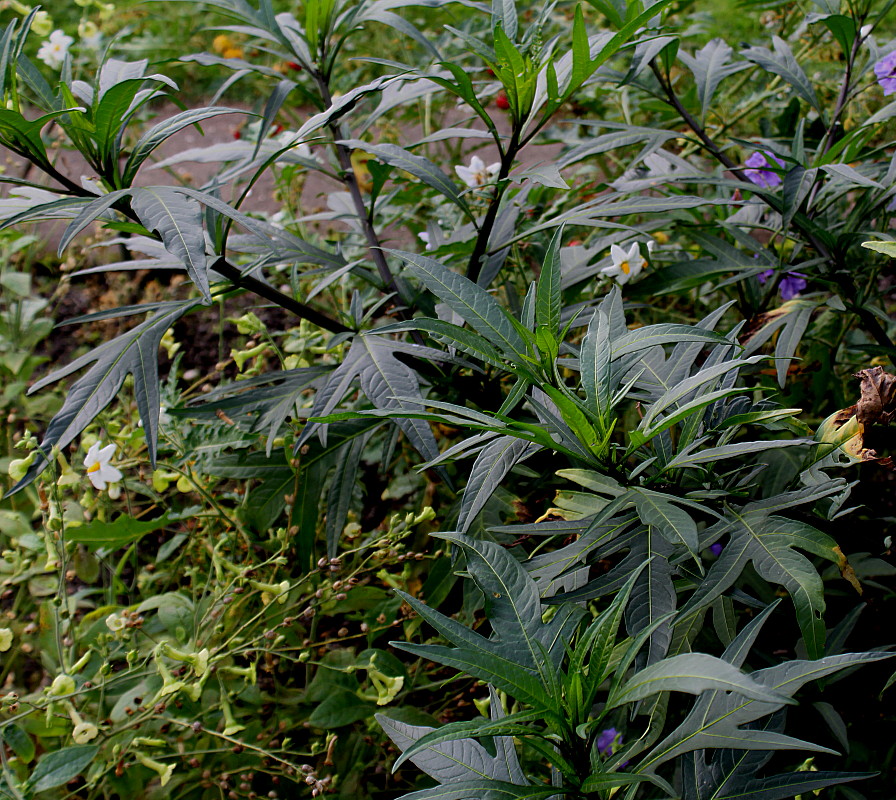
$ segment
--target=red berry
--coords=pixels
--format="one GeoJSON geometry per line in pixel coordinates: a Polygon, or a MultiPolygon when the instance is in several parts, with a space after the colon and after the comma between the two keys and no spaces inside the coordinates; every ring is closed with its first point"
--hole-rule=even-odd
{"type": "Polygon", "coordinates": [[[288,61],[290,62],[286,62],[286,67],[294,71],[302,71],[302,66],[296,62],[292,61],[288,61]]]}
{"type": "Polygon", "coordinates": [[[233,137],[236,141],[241,139],[241,132],[238,128],[233,131],[233,137]]]}
{"type": "Polygon", "coordinates": [[[500,92],[496,97],[495,101],[498,108],[502,110],[508,110],[510,106],[509,100],[504,92],[500,92]]]}

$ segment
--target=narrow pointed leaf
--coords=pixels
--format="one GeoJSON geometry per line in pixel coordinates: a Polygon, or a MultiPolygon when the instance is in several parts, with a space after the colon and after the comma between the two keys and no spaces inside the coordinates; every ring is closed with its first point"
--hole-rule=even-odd
{"type": "MultiPolygon", "coordinates": [[[[465,779],[485,778],[512,782],[507,763],[498,755],[491,757],[482,745],[472,739],[451,740],[430,746],[410,756],[410,760],[420,769],[443,784],[455,783],[465,779]]],[[[422,738],[436,729],[431,727],[411,725],[378,713],[376,719],[387,734],[401,751],[405,752],[422,738]]]]}
{"type": "Polygon", "coordinates": [[[454,181],[429,159],[412,153],[394,144],[372,144],[359,140],[342,140],[340,144],[355,149],[362,150],[378,158],[385,163],[409,173],[437,191],[457,206],[469,219],[473,220],[473,214],[454,181]]]}
{"type": "Polygon", "coordinates": [[[473,720],[448,723],[425,734],[408,747],[396,761],[393,767],[393,772],[405,761],[427,748],[449,742],[485,736],[522,736],[541,732],[540,728],[527,726],[523,723],[541,721],[543,711],[539,709],[507,715],[496,720],[482,718],[473,720]]]}
{"type": "Polygon", "coordinates": [[[207,304],[211,303],[202,208],[196,200],[172,188],[166,187],[150,187],[133,190],[131,205],[141,222],[148,230],[156,232],[160,235],[167,251],[179,258],[190,277],[202,294],[207,304]]]}
{"type": "Polygon", "coordinates": [[[788,698],[760,684],[733,666],[715,657],[699,653],[690,653],[671,657],[641,670],[620,687],[609,700],[608,707],[612,708],[636,701],[662,691],[678,691],[696,694],[709,690],[718,690],[735,693],[751,699],[772,703],[788,702],[788,698]]]}
{"type": "Polygon", "coordinates": [[[140,138],[134,146],[129,155],[123,171],[123,182],[125,186],[130,185],[143,162],[150,156],[152,152],[171,136],[183,129],[207,119],[226,114],[246,114],[246,110],[226,107],[204,107],[206,108],[191,109],[177,114],[149,128],[140,138]]]}
{"type": "Polygon", "coordinates": [[[554,234],[547,250],[537,285],[535,315],[537,325],[545,327],[551,335],[556,335],[559,331],[561,312],[561,277],[560,250],[564,228],[561,226],[554,234]]]}
{"type": "Polygon", "coordinates": [[[459,531],[465,533],[475,518],[512,468],[512,467],[540,449],[539,446],[511,436],[502,436],[488,443],[478,454],[471,470],[469,479],[465,488],[457,525],[459,531]]]}
{"type": "MultiPolygon", "coordinates": [[[[134,377],[134,393],[140,419],[144,428],[150,461],[155,464],[160,408],[160,390],[158,372],[158,351],[162,337],[173,324],[197,304],[195,300],[165,304],[147,320],[129,331],[107,342],[34,384],[28,392],[34,392],[90,364],[91,368],[69,388],[61,410],[52,419],[41,442],[41,449],[48,454],[54,446],[63,449],[77,437],[116,396],[128,374],[134,377]]],[[[32,481],[48,464],[40,459],[10,492],[16,492],[32,481]]]]}
{"type": "Polygon", "coordinates": [[[443,302],[462,317],[470,326],[497,348],[509,356],[519,359],[527,353],[527,346],[497,302],[482,288],[431,258],[403,251],[391,251],[405,261],[407,269],[443,302]]]}

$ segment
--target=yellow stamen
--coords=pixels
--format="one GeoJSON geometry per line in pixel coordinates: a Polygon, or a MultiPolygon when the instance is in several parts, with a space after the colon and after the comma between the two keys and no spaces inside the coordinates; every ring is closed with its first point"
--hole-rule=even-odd
{"type": "Polygon", "coordinates": [[[623,273],[627,275],[630,274],[630,268],[628,260],[626,260],[621,262],[619,266],[623,273]]]}
{"type": "Polygon", "coordinates": [[[90,473],[96,472],[100,470],[101,468],[101,464],[100,462],[96,462],[87,468],[87,472],[90,473]]]}

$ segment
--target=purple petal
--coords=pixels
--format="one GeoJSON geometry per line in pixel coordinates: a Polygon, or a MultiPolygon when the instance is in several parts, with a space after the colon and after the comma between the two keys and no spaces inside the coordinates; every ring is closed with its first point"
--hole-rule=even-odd
{"type": "Polygon", "coordinates": [[[717,557],[721,555],[724,546],[720,543],[714,543],[709,549],[711,553],[717,557]]]}
{"type": "Polygon", "coordinates": [[[884,91],[884,96],[896,93],[896,51],[893,51],[874,64],[874,72],[879,84],[884,91]]]}
{"type": "Polygon", "coordinates": [[[763,154],[759,152],[754,152],[745,160],[745,166],[755,169],[767,166],[767,162],[763,154]]]}
{"type": "Polygon", "coordinates": [[[611,755],[613,752],[615,743],[619,732],[614,728],[609,728],[602,731],[598,736],[597,743],[598,752],[603,755],[611,755]]]}
{"type": "Polygon", "coordinates": [[[773,277],[775,271],[771,268],[760,273],[756,276],[760,283],[760,284],[764,285],[769,279],[773,277]]]}
{"type": "Polygon", "coordinates": [[[800,273],[788,273],[786,277],[782,280],[779,289],[782,297],[786,302],[799,295],[807,287],[807,281],[802,277],[800,273]]]}
{"type": "Polygon", "coordinates": [[[786,163],[774,154],[767,151],[756,151],[746,159],[744,173],[748,179],[755,184],[767,188],[773,188],[783,183],[781,178],[774,170],[762,168],[772,166],[770,160],[774,162],[777,166],[783,168],[786,163]]]}

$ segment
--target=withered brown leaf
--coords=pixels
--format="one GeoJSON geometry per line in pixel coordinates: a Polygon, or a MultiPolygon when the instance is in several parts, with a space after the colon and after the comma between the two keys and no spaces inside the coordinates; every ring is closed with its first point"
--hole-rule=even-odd
{"type": "Polygon", "coordinates": [[[861,371],[854,376],[860,380],[860,398],[855,408],[855,413],[859,422],[865,424],[890,424],[896,412],[896,376],[886,372],[881,365],[861,371]]]}

